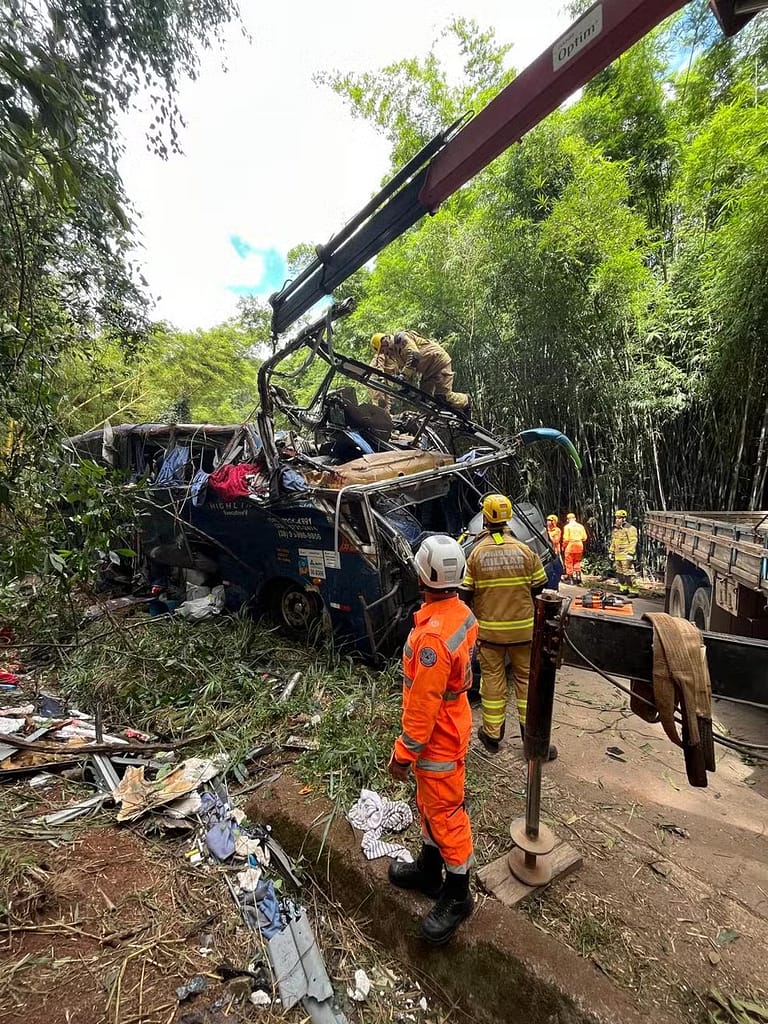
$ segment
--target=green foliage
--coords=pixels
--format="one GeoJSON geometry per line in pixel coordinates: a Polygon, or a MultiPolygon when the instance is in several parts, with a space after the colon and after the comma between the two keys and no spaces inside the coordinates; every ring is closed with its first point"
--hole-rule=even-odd
{"type": "MultiPolygon", "coordinates": [[[[592,82],[578,101],[548,118],[427,219],[381,253],[372,269],[354,279],[360,302],[348,325],[350,348],[363,348],[371,332],[413,327],[439,339],[451,349],[459,386],[472,392],[480,418],[503,433],[539,423],[565,429],[585,458],[585,471],[578,480],[550,453],[526,466],[532,496],[558,511],[577,506],[595,537],[607,534],[616,505],[628,505],[637,521],[647,507],[728,508],[765,506],[768,400],[765,378],[768,269],[766,194],[768,123],[765,16],[735,41],[723,42],[704,4],[698,4],[639,43],[592,82]]],[[[393,164],[399,164],[464,105],[484,102],[491,81],[501,85],[504,48],[468,24],[467,52],[496,54],[479,78],[468,72],[460,86],[450,83],[434,49],[424,58],[410,58],[366,77],[335,74],[326,79],[357,115],[368,119],[391,139],[393,164]]]]}
{"type": "Polygon", "coordinates": [[[400,688],[394,670],[374,673],[330,648],[311,649],[285,639],[280,633],[244,615],[194,625],[168,619],[110,625],[101,622],[80,633],[78,647],[64,649],[60,678],[61,691],[75,704],[91,707],[99,699],[106,719],[115,730],[128,725],[170,738],[210,733],[207,748],[224,750],[235,764],[249,750],[268,739],[281,744],[294,734],[311,749],[301,756],[300,767],[304,778],[324,781],[348,802],[358,796],[359,788],[382,780],[398,716],[400,688]],[[299,685],[287,704],[276,700],[284,684],[297,670],[303,674],[299,685]]]}
{"type": "MultiPolygon", "coordinates": [[[[4,386],[0,395],[0,548],[7,571],[58,571],[48,554],[60,527],[60,503],[80,486],[60,460],[61,412],[71,422],[88,422],[89,408],[134,387],[137,352],[147,331],[142,283],[129,259],[132,226],[129,207],[116,166],[123,147],[117,129],[118,116],[148,96],[151,115],[146,138],[159,157],[178,147],[179,115],[174,101],[179,80],[197,74],[200,45],[209,45],[236,13],[235,0],[169,0],[162,4],[116,4],[78,0],[36,3],[31,0],[9,0],[0,11],[0,366],[4,386]]],[[[96,540],[90,529],[80,536],[85,545],[96,540]]],[[[83,551],[83,561],[96,555],[93,548],[83,551]]],[[[105,508],[105,526],[111,524],[111,512],[105,508]]],[[[173,393],[169,403],[185,396],[173,393]]]]}
{"type": "Polygon", "coordinates": [[[347,102],[355,116],[372,122],[392,142],[392,165],[398,167],[409,159],[436,134],[472,108],[479,109],[513,77],[513,72],[505,70],[505,60],[511,47],[497,44],[493,31],[482,32],[474,21],[461,18],[453,21],[442,34],[456,46],[463,61],[464,82],[457,86],[450,85],[442,71],[435,44],[425,58],[406,58],[383,69],[380,73],[355,75],[338,72],[316,76],[319,82],[328,84],[347,102]]]}

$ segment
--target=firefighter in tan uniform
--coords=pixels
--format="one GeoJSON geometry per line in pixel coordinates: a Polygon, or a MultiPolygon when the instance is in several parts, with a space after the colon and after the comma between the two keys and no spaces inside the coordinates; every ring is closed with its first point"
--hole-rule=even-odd
{"type": "Polygon", "coordinates": [[[638,537],[637,528],[633,525],[627,523],[627,511],[619,508],[616,513],[613,531],[609,549],[609,557],[614,562],[621,593],[636,595],[635,585],[636,577],[634,566],[638,537]]]}
{"type": "Polygon", "coordinates": [[[471,407],[469,395],[453,391],[454,374],[450,355],[441,345],[412,331],[403,331],[393,335],[374,335],[371,344],[375,353],[393,361],[405,380],[413,384],[420,375],[419,388],[428,395],[441,399],[454,410],[469,415],[471,407]]]}
{"type": "MultiPolygon", "coordinates": [[[[374,334],[371,340],[371,347],[374,353],[369,365],[374,368],[385,372],[396,377],[400,371],[400,367],[393,357],[386,354],[382,349],[381,343],[385,335],[381,334],[374,334]]],[[[371,401],[374,405],[384,408],[387,412],[391,412],[393,399],[391,395],[370,387],[369,392],[371,401]]]]}
{"type": "MultiPolygon", "coordinates": [[[[508,524],[513,512],[510,499],[500,493],[485,496],[482,505],[484,528],[468,557],[464,589],[471,593],[471,604],[478,623],[479,634],[478,647],[481,676],[482,723],[477,736],[489,752],[496,753],[504,736],[508,698],[507,665],[509,661],[514,682],[521,735],[524,739],[534,615],[533,597],[544,589],[547,579],[541,558],[527,546],[514,538],[508,524]]],[[[550,748],[550,760],[557,756],[556,747],[550,748]]]]}

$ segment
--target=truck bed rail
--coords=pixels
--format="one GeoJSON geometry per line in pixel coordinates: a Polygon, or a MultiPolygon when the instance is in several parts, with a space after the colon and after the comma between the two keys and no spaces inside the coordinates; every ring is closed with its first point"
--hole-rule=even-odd
{"type": "Polygon", "coordinates": [[[753,591],[768,591],[768,512],[673,512],[651,511],[644,517],[646,536],[661,543],[670,551],[674,552],[700,568],[707,568],[723,576],[730,577],[753,591]]]}

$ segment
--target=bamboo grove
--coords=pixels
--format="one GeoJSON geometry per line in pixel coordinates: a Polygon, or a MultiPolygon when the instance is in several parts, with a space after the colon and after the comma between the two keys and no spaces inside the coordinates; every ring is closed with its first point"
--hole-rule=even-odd
{"type": "MultiPolygon", "coordinates": [[[[604,535],[616,506],[628,506],[638,521],[647,508],[734,509],[765,507],[768,442],[768,29],[765,17],[737,41],[723,40],[703,3],[641,42],[588,86],[580,97],[540,125],[431,218],[380,255],[374,268],[355,281],[360,304],[350,329],[357,337],[409,325],[450,344],[460,384],[476,396],[480,418],[503,433],[541,424],[563,428],[583,454],[586,468],[580,476],[532,462],[529,479],[533,495],[554,511],[577,507],[596,535],[604,535]]],[[[457,21],[449,31],[464,57],[465,77],[460,88],[449,84],[436,52],[358,78],[337,73],[325,78],[357,115],[371,120],[392,142],[393,164],[400,164],[436,129],[470,107],[476,109],[505,81],[505,49],[471,23],[457,21]]]]}

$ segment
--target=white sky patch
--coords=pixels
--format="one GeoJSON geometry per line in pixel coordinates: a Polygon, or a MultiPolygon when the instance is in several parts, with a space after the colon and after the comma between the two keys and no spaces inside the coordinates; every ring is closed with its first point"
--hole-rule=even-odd
{"type": "MultiPolygon", "coordinates": [[[[140,215],[141,261],[155,301],[154,316],[184,328],[211,326],[234,314],[239,292],[265,284],[265,254],[274,249],[283,255],[298,242],[323,243],[369,199],[389,168],[389,144],[368,125],[353,118],[338,96],[311,81],[315,71],[372,71],[408,56],[423,56],[444,27],[457,15],[475,19],[483,29],[493,26],[500,42],[514,42],[509,62],[520,71],[560,36],[571,20],[560,9],[564,0],[452,0],[390,0],[385,6],[371,7],[356,0],[330,0],[322,5],[301,0],[265,8],[255,0],[241,0],[250,42],[234,27],[228,33],[224,54],[227,70],[221,70],[221,53],[206,54],[199,79],[182,87],[178,103],[188,126],[182,135],[183,153],[164,162],[147,152],[143,135],[148,118],[136,115],[127,118],[124,127],[128,150],[121,167],[128,192],[140,215]],[[233,248],[231,237],[239,237],[252,248],[244,259],[233,248]]],[[[450,73],[460,73],[459,56],[450,64],[450,73]]]]}

